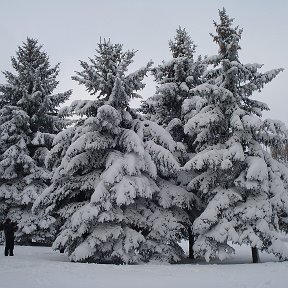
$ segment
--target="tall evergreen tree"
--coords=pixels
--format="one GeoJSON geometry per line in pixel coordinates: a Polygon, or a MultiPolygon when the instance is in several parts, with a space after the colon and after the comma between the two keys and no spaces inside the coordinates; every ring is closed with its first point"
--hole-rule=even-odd
{"type": "Polygon", "coordinates": [[[53,228],[48,229],[47,224],[53,220],[43,216],[37,217],[31,214],[31,207],[35,200],[50,183],[51,174],[45,167],[45,158],[48,151],[52,146],[54,136],[69,124],[64,117],[58,110],[59,105],[69,98],[71,91],[56,94],[52,94],[59,83],[56,79],[59,72],[59,63],[54,67],[50,67],[49,59],[46,52],[42,51],[42,47],[35,39],[27,38],[26,42],[17,49],[16,57],[12,57],[12,66],[15,70],[16,74],[7,71],[3,73],[8,83],[0,85],[0,212],[0,221],[7,217],[18,222],[18,230],[16,238],[17,242],[28,243],[32,241],[43,242],[49,242],[54,236],[53,228]]]}
{"type": "Polygon", "coordinates": [[[192,136],[196,134],[197,154],[184,166],[187,171],[196,170],[199,174],[188,185],[191,190],[199,191],[200,196],[206,207],[202,214],[194,221],[193,230],[197,236],[194,248],[196,256],[205,256],[206,260],[217,257],[224,260],[233,250],[229,243],[246,244],[251,245],[253,253],[253,261],[257,261],[257,249],[263,250],[283,258],[288,258],[288,251],[278,238],[279,224],[288,210],[288,178],[287,169],[272,157],[262,146],[272,146],[281,143],[287,139],[288,134],[284,124],[279,121],[262,120],[262,110],[268,110],[268,105],[250,98],[254,91],[261,91],[264,85],[276,77],[283,69],[277,69],[263,73],[258,70],[263,66],[256,64],[242,64],[239,59],[238,51],[242,30],[232,27],[233,22],[224,9],[219,11],[220,23],[214,23],[216,28],[216,35],[212,37],[219,46],[219,55],[207,59],[214,67],[206,73],[207,82],[193,89],[193,93],[202,97],[202,101],[198,104],[199,112],[189,119],[185,127],[185,132],[192,136]]]}
{"type": "MultiPolygon", "coordinates": [[[[193,93],[192,89],[201,84],[204,80],[204,74],[207,65],[200,55],[195,61],[195,52],[196,46],[185,29],[179,27],[176,31],[176,35],[174,39],[169,41],[169,47],[173,58],[164,62],[151,70],[157,84],[155,95],[142,102],[142,111],[146,117],[160,124],[167,129],[175,141],[181,142],[183,146],[178,152],[181,157],[181,165],[184,165],[193,155],[195,148],[193,145],[194,139],[189,135],[184,133],[184,126],[194,111],[191,107],[197,102],[193,93]]],[[[193,259],[193,252],[194,236],[191,229],[194,219],[201,209],[201,204],[196,207],[191,207],[190,216],[190,221],[186,222],[186,236],[189,240],[189,257],[193,259]]],[[[194,177],[193,173],[185,173],[185,171],[178,171],[178,182],[185,190],[187,183],[194,177]]]]}
{"type": "Polygon", "coordinates": [[[129,99],[140,96],[136,93],[145,86],[142,82],[152,63],[132,73],[127,74],[128,67],[133,61],[135,51],[123,51],[122,45],[105,42],[98,44],[97,54],[94,59],[90,59],[91,63],[81,61],[82,71],[72,78],[86,87],[88,91],[99,99],[88,101],[75,101],[71,106],[71,110],[77,115],[83,116],[74,127],[64,130],[55,139],[53,148],[47,160],[49,165],[57,165],[52,184],[38,199],[34,206],[35,210],[43,206],[47,207],[47,212],[63,219],[62,231],[52,246],[56,249],[66,249],[72,261],[82,261],[124,263],[133,263],[155,259],[169,261],[179,260],[184,253],[178,244],[184,226],[178,220],[187,218],[186,213],[180,208],[189,206],[194,198],[168,179],[175,177],[180,166],[173,155],[177,145],[169,133],[155,123],[143,119],[129,108],[129,99]],[[64,157],[58,162],[59,155],[64,157]]]}

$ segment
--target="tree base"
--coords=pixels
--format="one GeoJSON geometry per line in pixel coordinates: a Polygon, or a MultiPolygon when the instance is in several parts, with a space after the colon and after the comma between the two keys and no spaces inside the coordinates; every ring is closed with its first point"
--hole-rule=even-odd
{"type": "Polygon", "coordinates": [[[257,248],[255,247],[251,247],[252,253],[252,257],[253,263],[259,263],[260,261],[259,252],[257,248]]]}

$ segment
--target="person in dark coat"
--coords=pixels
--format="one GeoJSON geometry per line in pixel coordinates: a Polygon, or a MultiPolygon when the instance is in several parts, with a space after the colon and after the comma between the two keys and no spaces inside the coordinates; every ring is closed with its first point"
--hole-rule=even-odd
{"type": "Polygon", "coordinates": [[[5,238],[6,242],[5,243],[5,256],[11,255],[9,256],[14,256],[13,252],[14,248],[14,234],[17,230],[17,223],[12,222],[8,217],[4,223],[0,225],[0,230],[4,230],[5,238]]]}

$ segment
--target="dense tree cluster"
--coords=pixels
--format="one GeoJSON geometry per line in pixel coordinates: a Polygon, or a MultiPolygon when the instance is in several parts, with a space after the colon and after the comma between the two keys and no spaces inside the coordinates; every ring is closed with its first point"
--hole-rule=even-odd
{"type": "Polygon", "coordinates": [[[178,27],[174,40],[168,41],[172,59],[153,67],[153,62],[131,73],[129,69],[137,52],[133,50],[125,51],[122,45],[103,40],[99,43],[94,57],[80,63],[82,70],[71,77],[94,96],[94,100],[76,100],[68,107],[58,108],[71,96],[71,91],[53,94],[58,82],[59,64],[50,68],[49,58],[37,41],[29,38],[17,51],[17,56],[12,58],[12,65],[17,73],[4,72],[7,83],[0,86],[0,221],[7,217],[19,223],[17,238],[18,243],[53,243],[53,249],[67,252],[71,261],[105,263],[140,263],[155,260],[174,263],[186,256],[179,244],[184,239],[189,240],[189,257],[203,257],[208,261],[214,258],[224,259],[234,252],[233,244],[249,244],[252,249],[253,261],[258,262],[258,250],[272,253],[282,259],[288,259],[288,251],[279,236],[282,231],[288,232],[288,188],[287,147],[288,132],[284,124],[279,121],[262,119],[262,111],[269,109],[266,104],[252,99],[253,92],[262,90],[264,86],[275,78],[283,69],[261,72],[262,64],[242,64],[238,54],[242,32],[224,10],[219,10],[220,22],[214,22],[216,34],[211,36],[219,48],[216,56],[195,56],[196,46],[185,29],[178,27]],[[151,72],[157,85],[155,95],[142,102],[140,110],[130,108],[130,99],[142,97],[138,94],[145,86],[143,80],[151,72]]]}

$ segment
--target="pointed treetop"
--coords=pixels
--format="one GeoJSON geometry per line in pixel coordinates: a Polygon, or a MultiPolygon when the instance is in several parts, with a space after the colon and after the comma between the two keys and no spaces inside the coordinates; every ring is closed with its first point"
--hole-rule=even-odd
{"type": "Polygon", "coordinates": [[[42,50],[42,45],[38,45],[38,40],[31,38],[27,37],[26,42],[23,42],[22,46],[18,46],[18,50],[16,52],[16,56],[11,57],[12,66],[17,73],[15,75],[8,71],[3,72],[7,80],[10,84],[15,82],[15,77],[23,84],[25,83],[27,90],[28,94],[33,93],[38,90],[48,94],[52,93],[59,83],[56,79],[59,73],[60,62],[53,67],[50,66],[49,57],[46,52],[42,50]]]}
{"type": "Polygon", "coordinates": [[[241,35],[243,30],[238,27],[239,26],[233,27],[232,26],[234,19],[229,17],[226,12],[225,8],[221,9],[223,10],[219,10],[220,23],[218,23],[214,21],[214,25],[216,28],[216,35],[210,34],[213,38],[214,42],[218,44],[220,48],[219,52],[224,58],[228,58],[232,61],[237,60],[238,56],[238,50],[242,48],[239,46],[239,42],[241,38],[241,35]]]}
{"type": "Polygon", "coordinates": [[[96,50],[97,54],[92,58],[89,59],[90,63],[83,61],[79,61],[84,71],[78,72],[76,70],[76,76],[72,76],[72,79],[85,86],[87,91],[92,95],[96,95],[99,100],[114,107],[114,108],[125,109],[128,107],[128,103],[131,98],[142,98],[136,92],[143,89],[145,85],[142,81],[151,67],[152,62],[134,72],[127,74],[129,65],[135,61],[133,59],[137,51],[131,50],[123,51],[123,44],[113,44],[109,41],[100,39],[100,42],[96,50]]]}
{"type": "Polygon", "coordinates": [[[59,111],[59,105],[68,99],[72,92],[71,90],[62,93],[52,94],[59,82],[57,78],[59,71],[59,63],[51,67],[49,57],[37,40],[29,37],[18,48],[16,52],[16,56],[11,57],[12,66],[15,72],[4,71],[3,73],[8,83],[0,86],[0,93],[3,93],[3,97],[1,97],[0,106],[9,105],[18,107],[24,110],[30,118],[30,128],[33,133],[45,131],[51,133],[58,133],[65,125],[61,115],[57,116],[59,111]]]}
{"type": "Polygon", "coordinates": [[[176,36],[174,37],[174,41],[172,40],[169,41],[169,46],[173,56],[173,58],[183,57],[187,57],[192,58],[195,51],[196,46],[187,32],[185,28],[182,29],[179,25],[179,27],[176,31],[176,36]]]}
{"type": "MultiPolygon", "coordinates": [[[[38,40],[36,39],[30,38],[28,36],[25,43],[24,41],[22,46],[18,46],[18,50],[16,53],[16,57],[12,57],[11,59],[12,61],[12,65],[15,70],[19,72],[23,72],[27,71],[27,63],[29,64],[29,68],[32,69],[47,69],[50,67],[49,62],[49,58],[46,52],[41,50],[43,46],[38,44],[38,40]]],[[[56,67],[57,75],[58,73],[59,64],[57,64],[56,67]]]]}

